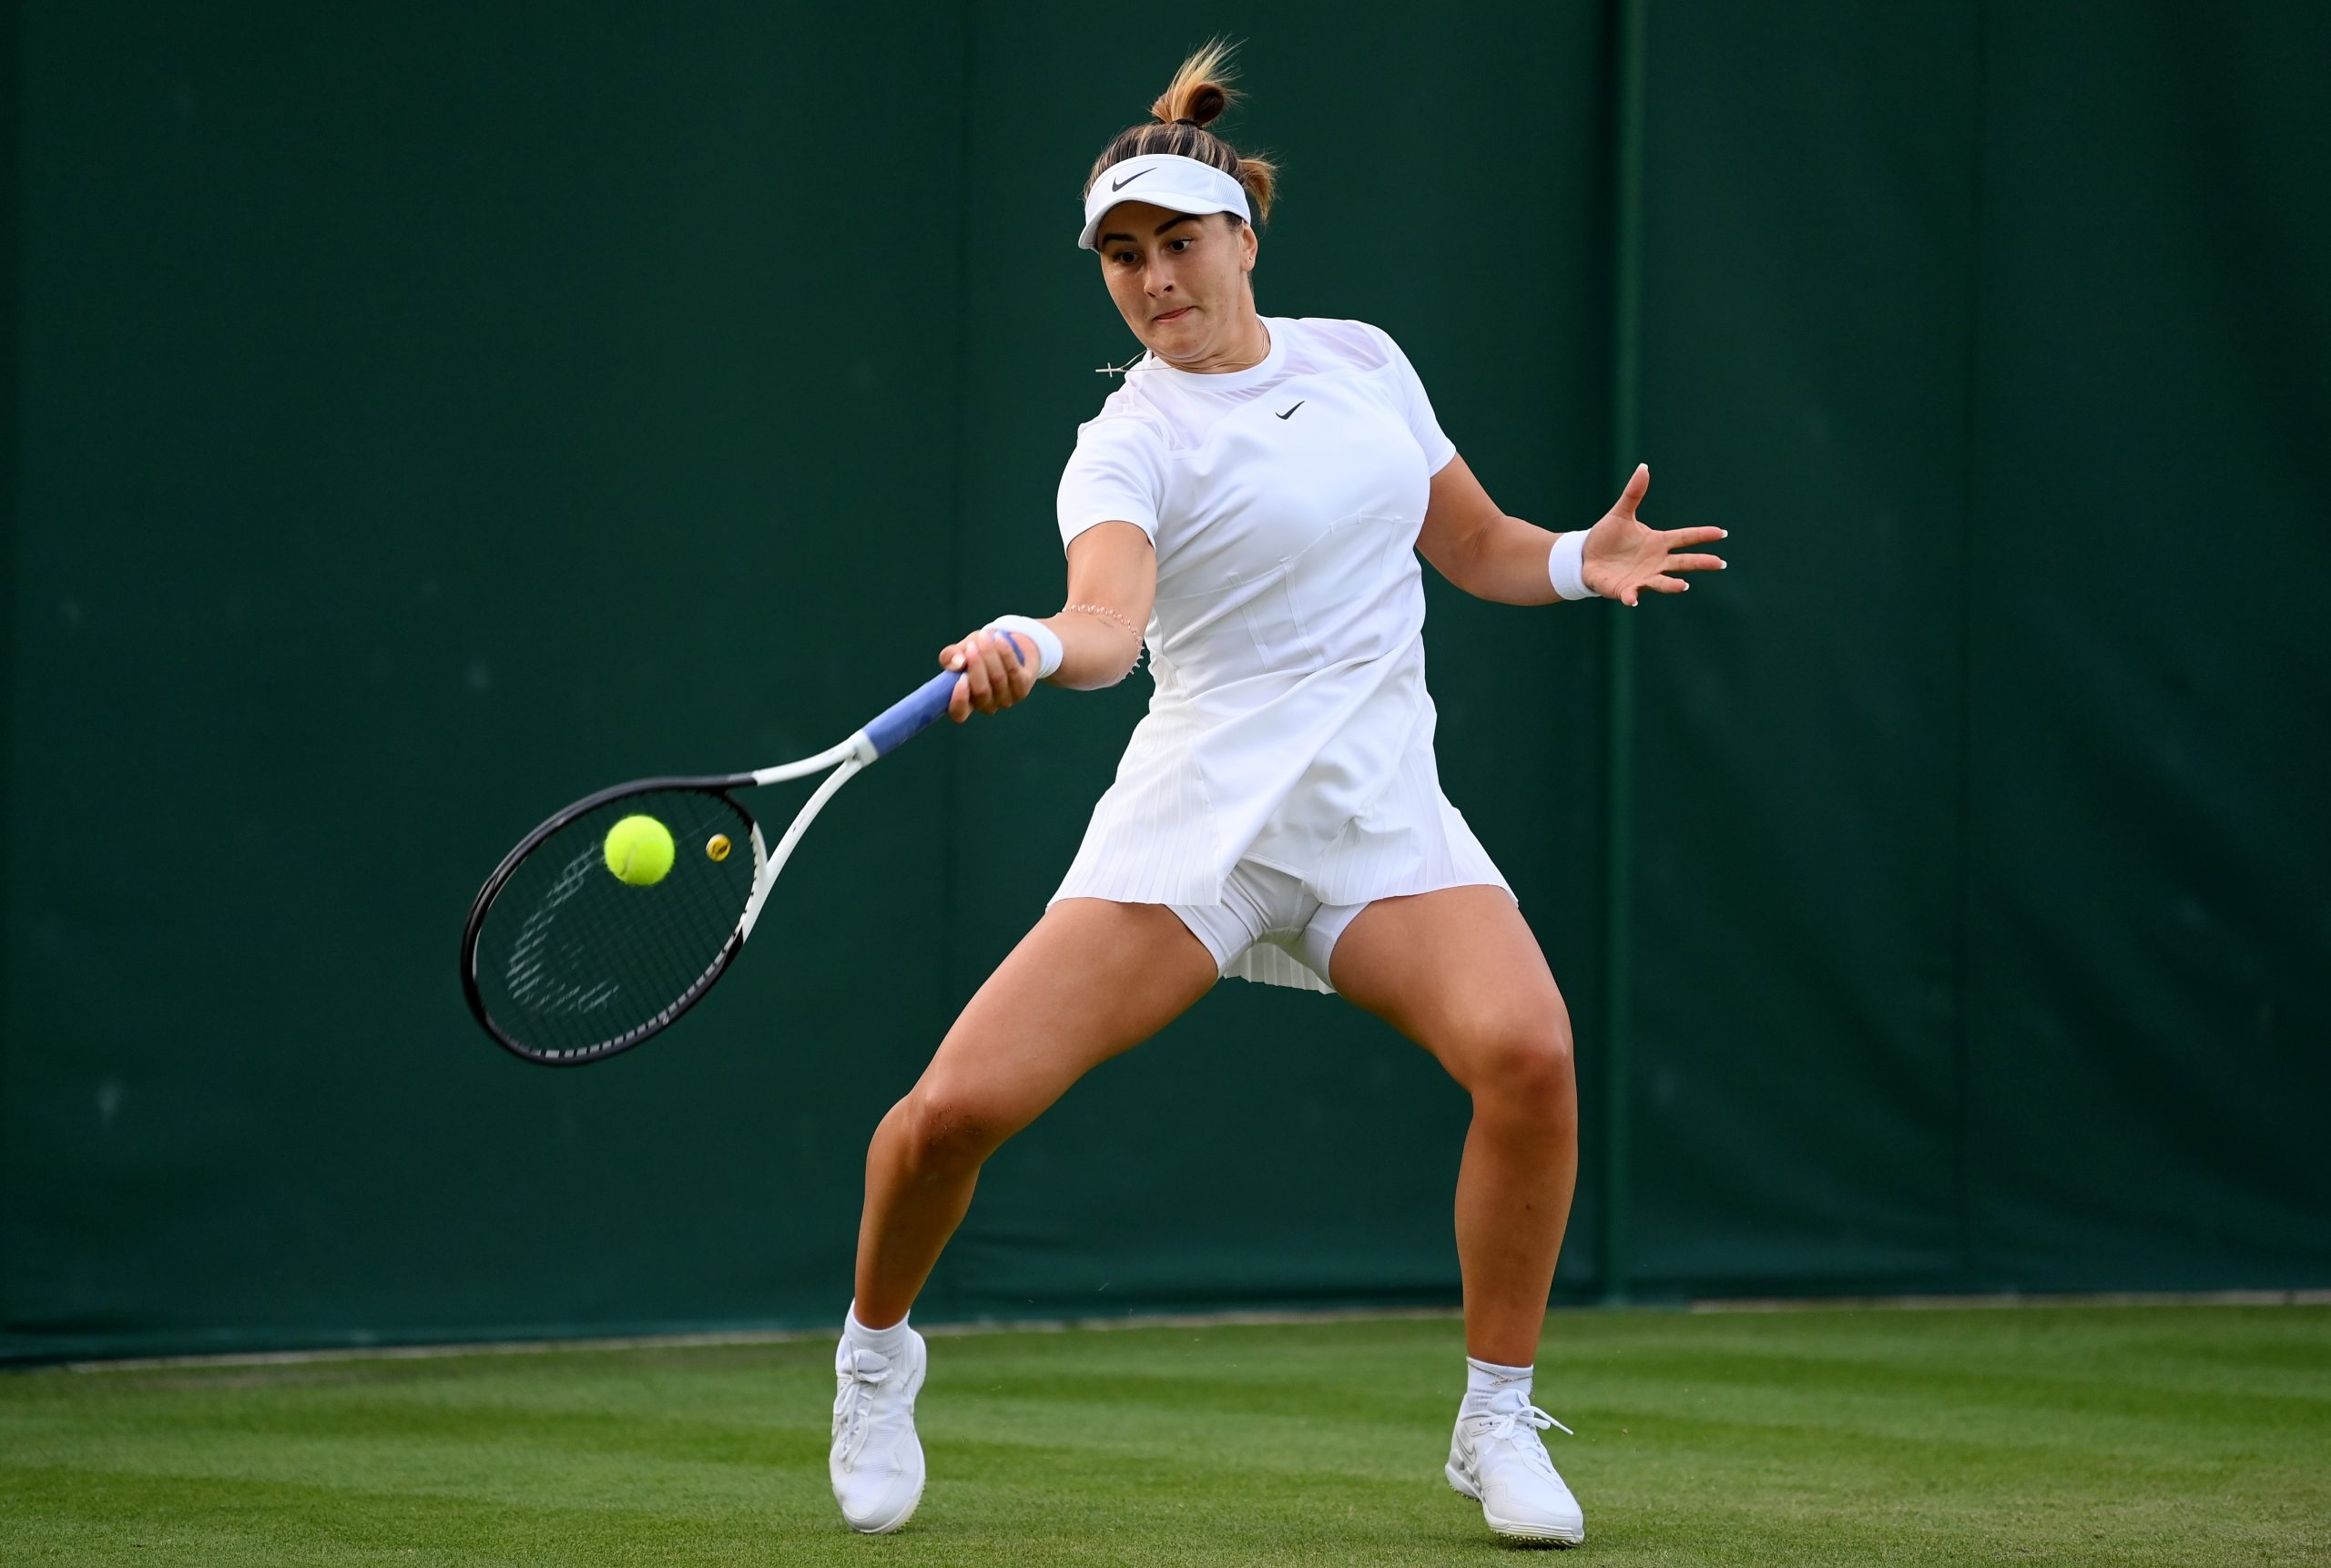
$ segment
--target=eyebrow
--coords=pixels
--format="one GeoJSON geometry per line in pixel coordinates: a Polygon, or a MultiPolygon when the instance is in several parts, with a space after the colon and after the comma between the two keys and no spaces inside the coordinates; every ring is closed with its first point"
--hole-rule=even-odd
{"type": "MultiPolygon", "coordinates": [[[[1195,221],[1201,214],[1185,214],[1175,218],[1161,225],[1154,231],[1155,235],[1161,236],[1173,228],[1182,223],[1195,221]]],[[[1131,241],[1135,237],[1127,233],[1113,232],[1101,237],[1099,243],[1104,246],[1114,241],[1122,240],[1131,241]]]]}

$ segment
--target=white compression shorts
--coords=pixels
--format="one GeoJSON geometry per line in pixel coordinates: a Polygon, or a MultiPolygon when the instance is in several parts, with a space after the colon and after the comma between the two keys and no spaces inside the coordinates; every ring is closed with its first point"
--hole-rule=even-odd
{"type": "Polygon", "coordinates": [[[1308,892],[1299,876],[1254,860],[1241,860],[1224,882],[1221,905],[1168,906],[1208,950],[1223,974],[1257,942],[1282,947],[1329,985],[1331,953],[1342,932],[1368,904],[1325,905],[1308,892]]]}

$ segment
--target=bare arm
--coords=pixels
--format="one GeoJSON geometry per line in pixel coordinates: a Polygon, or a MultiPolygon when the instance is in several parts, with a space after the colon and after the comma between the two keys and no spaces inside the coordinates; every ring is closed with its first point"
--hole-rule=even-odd
{"type": "Polygon", "coordinates": [[[1416,548],[1451,583],[1471,596],[1494,602],[1519,605],[1542,605],[1558,600],[1546,565],[1557,534],[1501,512],[1462,457],[1458,454],[1431,477],[1429,505],[1416,548]]]}
{"type": "MultiPolygon", "coordinates": [[[[1068,606],[1043,622],[1062,640],[1064,657],[1048,683],[1074,689],[1095,689],[1120,682],[1137,664],[1142,644],[1140,627],[1146,625],[1155,591],[1156,567],[1155,550],[1144,531],[1130,522],[1109,522],[1082,532],[1068,547],[1068,606]]],[[[1025,698],[1035,682],[1033,648],[1017,647],[1003,634],[980,631],[939,651],[942,667],[964,670],[950,708],[950,718],[962,723],[972,712],[993,713],[1025,698]]]]}
{"type": "Polygon", "coordinates": [[[1126,677],[1137,664],[1156,588],[1156,553],[1145,533],[1129,521],[1098,524],[1079,535],[1068,546],[1068,605],[1087,608],[1063,611],[1046,622],[1063,639],[1065,657],[1051,683],[1073,689],[1090,689],[1114,685],[1126,677]]]}
{"type": "MultiPolygon", "coordinates": [[[[1429,504],[1417,548],[1441,575],[1463,591],[1488,601],[1517,605],[1542,605],[1558,600],[1549,571],[1549,555],[1559,535],[1501,513],[1461,456],[1456,456],[1431,478],[1429,504]]],[[[1689,585],[1673,573],[1724,569],[1725,562],[1713,555],[1673,552],[1725,538],[1725,531],[1707,526],[1659,532],[1642,523],[1635,513],[1648,489],[1648,468],[1639,466],[1619,500],[1588,534],[1583,565],[1585,581],[1598,595],[1634,606],[1641,590],[1680,594],[1689,585]]]]}

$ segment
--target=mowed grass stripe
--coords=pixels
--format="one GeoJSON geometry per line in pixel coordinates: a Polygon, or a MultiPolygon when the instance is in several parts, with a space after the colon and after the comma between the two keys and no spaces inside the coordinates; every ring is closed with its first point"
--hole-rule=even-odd
{"type": "MultiPolygon", "coordinates": [[[[936,1340],[922,1415],[934,1477],[921,1512],[900,1537],[861,1541],[840,1528],[825,1487],[830,1349],[799,1343],[0,1377],[0,1557],[10,1563],[1244,1563],[1495,1562],[1502,1549],[1440,1478],[1462,1353],[1454,1321],[1408,1320],[970,1336],[936,1340]]],[[[1585,1505],[1594,1557],[1656,1563],[1987,1562],[2241,1563],[2331,1562],[2331,1308],[2295,1306],[1691,1314],[1578,1312],[1557,1319],[1542,1367],[1539,1400],[1580,1431],[1552,1447],[1585,1505]]]]}

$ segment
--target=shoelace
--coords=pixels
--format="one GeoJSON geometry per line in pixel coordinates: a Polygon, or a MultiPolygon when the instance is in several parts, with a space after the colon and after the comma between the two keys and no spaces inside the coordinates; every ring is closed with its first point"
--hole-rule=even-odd
{"type": "Polygon", "coordinates": [[[846,1468],[853,1464],[868,1435],[874,1390],[889,1380],[892,1371],[886,1360],[870,1352],[846,1349],[845,1359],[838,1358],[837,1369],[839,1386],[834,1410],[836,1422],[841,1429],[835,1440],[835,1453],[846,1468]]]}
{"type": "Polygon", "coordinates": [[[1532,1404],[1523,1403],[1517,1409],[1497,1412],[1483,1435],[1488,1439],[1510,1442],[1519,1449],[1532,1466],[1553,1474],[1552,1462],[1537,1433],[1550,1427],[1559,1429],[1568,1435],[1575,1435],[1570,1428],[1532,1404]]]}

